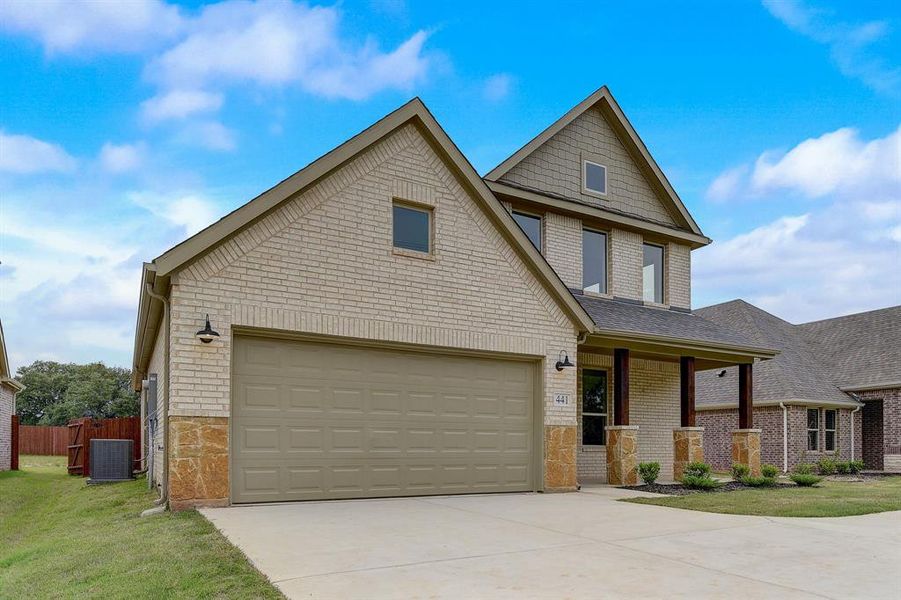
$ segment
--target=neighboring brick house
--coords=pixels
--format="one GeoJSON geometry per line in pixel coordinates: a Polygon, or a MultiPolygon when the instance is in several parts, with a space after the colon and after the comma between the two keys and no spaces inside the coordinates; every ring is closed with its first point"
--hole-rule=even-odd
{"type": "Polygon", "coordinates": [[[12,417],[16,410],[16,394],[25,388],[11,376],[2,325],[0,323],[0,471],[10,470],[13,453],[12,417]]]}
{"type": "MultiPolygon", "coordinates": [[[[529,490],[568,491],[587,481],[636,482],[636,460],[659,460],[667,479],[700,449],[701,433],[694,424],[694,371],[738,365],[749,374],[754,360],[772,358],[777,352],[690,313],[690,252],[711,242],[703,235],[606,88],[601,88],[481,179],[418,98],[411,101],[260,196],[144,266],[134,352],[135,387],[142,390],[151,480],[172,508],[248,502],[529,490]]],[[[742,448],[756,444],[753,432],[735,433],[742,448]]],[[[744,386],[742,406],[750,407],[750,386],[744,386]]]]}
{"type": "MultiPolygon", "coordinates": [[[[740,332],[758,343],[779,349],[780,353],[775,359],[761,363],[756,368],[753,385],[755,426],[762,429],[762,461],[789,470],[801,462],[814,462],[825,456],[845,460],[862,459],[868,469],[901,472],[901,318],[901,306],[797,325],[793,325],[740,299],[696,310],[705,319],[740,332]]],[[[705,454],[708,461],[721,469],[732,464],[728,430],[738,410],[733,399],[737,385],[735,369],[699,374],[697,380],[698,423],[705,427],[705,454]]]]}

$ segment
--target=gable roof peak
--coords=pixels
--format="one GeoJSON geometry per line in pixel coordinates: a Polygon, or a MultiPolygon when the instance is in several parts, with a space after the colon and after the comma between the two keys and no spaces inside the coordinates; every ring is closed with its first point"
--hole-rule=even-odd
{"type": "Polygon", "coordinates": [[[556,134],[592,108],[598,107],[614,132],[632,156],[640,170],[644,172],[647,180],[685,228],[698,235],[704,235],[697,223],[693,218],[619,105],[606,84],[597,89],[484,176],[485,181],[497,182],[512,169],[535,151],[556,134]]]}

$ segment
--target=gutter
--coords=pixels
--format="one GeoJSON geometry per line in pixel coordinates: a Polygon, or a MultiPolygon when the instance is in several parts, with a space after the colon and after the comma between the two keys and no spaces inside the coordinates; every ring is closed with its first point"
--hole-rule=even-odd
{"type": "MultiPolygon", "coordinates": [[[[779,405],[783,412],[783,472],[788,473],[788,430],[787,407],[783,402],[779,402],[779,405]]],[[[853,417],[852,419],[852,461],[853,459],[853,417]]]]}
{"type": "Polygon", "coordinates": [[[150,297],[160,301],[163,306],[163,325],[165,329],[164,350],[165,378],[163,390],[163,433],[162,472],[160,498],[155,503],[158,507],[144,512],[142,516],[164,511],[168,506],[168,496],[169,428],[168,424],[170,377],[170,335],[171,331],[170,322],[170,308],[168,299],[164,296],[155,292],[151,284],[146,282],[145,290],[150,297]]]}
{"type": "MultiPolygon", "coordinates": [[[[755,408],[760,407],[771,407],[780,406],[783,404],[790,405],[828,408],[849,409],[861,406],[856,402],[851,402],[827,401],[798,398],[792,398],[779,401],[770,400],[760,401],[756,401],[752,404],[755,408]]],[[[712,404],[696,405],[696,411],[724,410],[737,409],[739,404],[737,402],[723,402],[712,404]]]]}

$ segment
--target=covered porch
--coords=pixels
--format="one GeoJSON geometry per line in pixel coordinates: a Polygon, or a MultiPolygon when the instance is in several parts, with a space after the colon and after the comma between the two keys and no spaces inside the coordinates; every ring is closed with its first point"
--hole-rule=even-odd
{"type": "Polygon", "coordinates": [[[697,427],[695,413],[695,372],[706,370],[720,370],[739,365],[739,415],[732,434],[733,461],[747,464],[753,473],[760,473],[760,429],[754,429],[752,383],[754,361],[775,357],[776,351],[756,347],[738,334],[689,313],[588,296],[576,296],[599,326],[578,348],[577,365],[578,395],[577,476],[580,484],[598,482],[616,485],[634,485],[638,483],[638,462],[658,462],[661,466],[659,481],[673,481],[681,478],[683,468],[690,462],[703,461],[703,428],[697,427]]]}

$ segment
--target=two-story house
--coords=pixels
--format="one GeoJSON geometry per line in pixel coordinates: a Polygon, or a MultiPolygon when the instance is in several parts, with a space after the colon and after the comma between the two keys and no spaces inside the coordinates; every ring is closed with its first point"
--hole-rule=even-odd
{"type": "Polygon", "coordinates": [[[702,431],[694,425],[694,371],[739,366],[739,413],[732,436],[735,459],[758,467],[759,431],[752,428],[751,378],[753,361],[775,356],[737,333],[690,313],[690,251],[709,243],[606,88],[601,88],[481,179],[419,99],[411,101],[287,179],[144,266],[134,354],[135,385],[142,393],[151,479],[173,508],[249,502],[510,491],[568,491],[588,481],[635,484],[637,461],[660,461],[664,478],[673,478],[686,462],[702,457],[702,431]]]}

